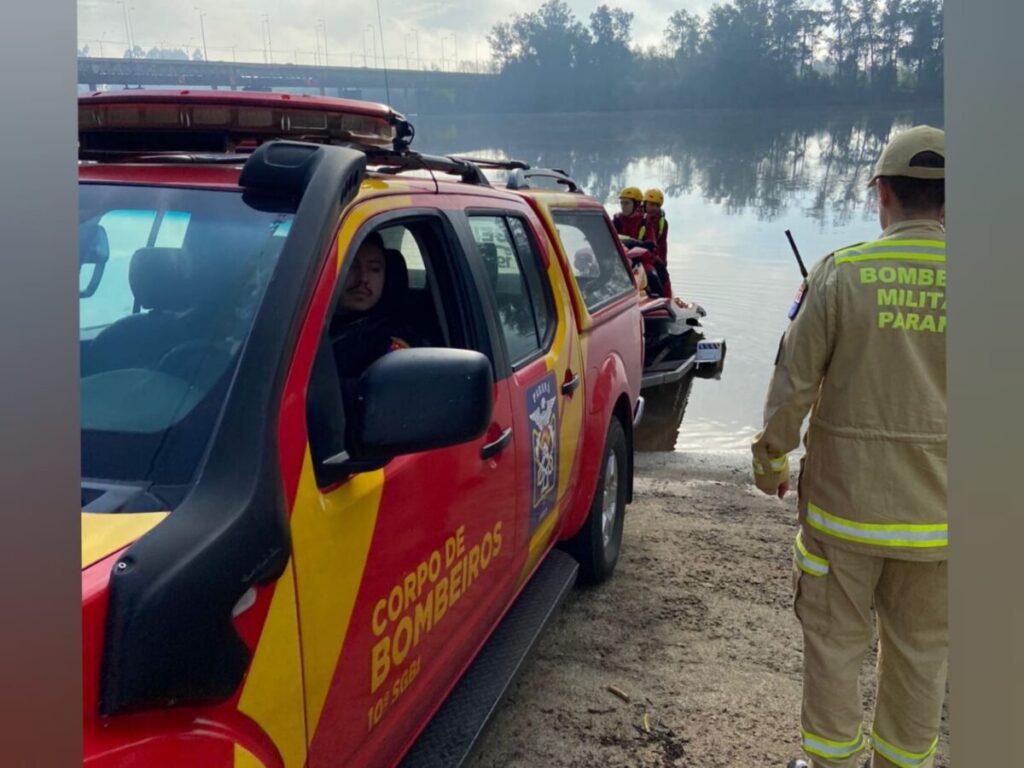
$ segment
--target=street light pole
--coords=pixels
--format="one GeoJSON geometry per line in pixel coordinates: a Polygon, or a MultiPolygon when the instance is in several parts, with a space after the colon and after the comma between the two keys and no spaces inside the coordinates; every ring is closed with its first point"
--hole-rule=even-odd
{"type": "Polygon", "coordinates": [[[126,11],[129,35],[130,42],[132,49],[132,58],[135,58],[134,51],[135,45],[133,25],[132,26],[131,14],[135,7],[127,6],[126,11]]]}
{"type": "Polygon", "coordinates": [[[261,21],[260,25],[264,63],[269,63],[269,59],[267,51],[266,19],[267,19],[266,14],[260,14],[261,21]]]}
{"type": "Polygon", "coordinates": [[[323,49],[324,53],[324,65],[329,67],[329,62],[327,40],[327,35],[326,24],[325,20],[321,18],[317,21],[319,21],[321,32],[322,30],[324,47],[323,49]]]}
{"type": "Polygon", "coordinates": [[[199,13],[199,17],[203,47],[203,54],[204,62],[208,60],[208,55],[204,24],[203,18],[205,14],[200,7],[196,6],[194,9],[199,13]]]}
{"type": "Polygon", "coordinates": [[[117,0],[117,4],[122,7],[126,38],[128,47],[128,58],[134,58],[134,47],[132,39],[128,9],[126,3],[121,0],[117,0]]]}
{"type": "Polygon", "coordinates": [[[268,14],[262,14],[262,16],[264,23],[266,50],[269,51],[269,63],[273,63],[273,53],[270,29],[270,22],[268,14]]]}
{"type": "Polygon", "coordinates": [[[458,70],[458,66],[457,43],[455,33],[451,33],[453,52],[454,71],[457,72],[458,70]]]}
{"type": "Polygon", "coordinates": [[[366,39],[366,32],[369,31],[373,54],[370,66],[372,67],[376,67],[377,50],[376,45],[375,26],[371,24],[366,26],[363,31],[364,57],[364,66],[366,66],[366,47],[365,43],[366,39]]]}

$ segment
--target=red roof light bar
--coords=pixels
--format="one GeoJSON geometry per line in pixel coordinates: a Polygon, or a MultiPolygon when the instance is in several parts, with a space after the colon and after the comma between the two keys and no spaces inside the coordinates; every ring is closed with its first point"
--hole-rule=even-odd
{"type": "Polygon", "coordinates": [[[276,93],[245,93],[218,91],[149,91],[99,92],[79,98],[79,135],[122,132],[227,132],[241,145],[250,145],[277,138],[303,139],[325,143],[354,143],[383,148],[394,149],[407,146],[413,135],[413,128],[402,115],[383,104],[345,99],[276,93]]]}

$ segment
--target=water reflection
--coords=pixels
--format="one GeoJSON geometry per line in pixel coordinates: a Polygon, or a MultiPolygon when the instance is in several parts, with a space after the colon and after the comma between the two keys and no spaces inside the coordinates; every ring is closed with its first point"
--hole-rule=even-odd
{"type": "Polygon", "coordinates": [[[417,117],[417,147],[429,152],[454,152],[525,160],[534,165],[566,169],[594,197],[611,203],[620,188],[635,180],[639,165],[655,176],[668,196],[688,195],[696,190],[711,204],[721,205],[727,214],[752,214],[769,222],[785,212],[795,193],[813,190],[809,206],[803,209],[804,215],[823,223],[830,214],[836,224],[846,223],[863,207],[869,169],[892,131],[919,121],[942,126],[941,106],[900,112],[800,111],[757,112],[724,110],[641,113],[632,117],[616,114],[468,116],[457,119],[417,117]]]}
{"type": "Polygon", "coordinates": [[[696,381],[690,391],[683,428],[671,424],[679,410],[680,392],[659,394],[648,405],[669,418],[662,435],[652,438],[657,445],[675,445],[677,450],[745,449],[760,423],[762,403],[780,337],[800,275],[783,232],[792,229],[808,267],[833,249],[877,236],[877,213],[866,183],[876,157],[892,131],[920,122],[943,126],[941,105],[902,111],[692,111],[634,114],[588,114],[415,118],[420,151],[521,159],[533,165],[565,169],[592,195],[612,207],[622,186],[661,187],[666,193],[665,211],[670,224],[668,258],[674,288],[683,298],[700,302],[709,312],[703,324],[708,338],[726,337],[730,348],[722,381],[696,381]]]}
{"type": "Polygon", "coordinates": [[[673,451],[676,447],[693,385],[694,377],[690,375],[677,383],[655,387],[644,391],[645,405],[644,415],[634,434],[635,449],[640,452],[656,452],[673,451]]]}

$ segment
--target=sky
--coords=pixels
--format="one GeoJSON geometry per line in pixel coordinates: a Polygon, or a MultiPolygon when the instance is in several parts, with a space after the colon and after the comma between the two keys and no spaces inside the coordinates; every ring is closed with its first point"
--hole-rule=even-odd
{"type": "MultiPolygon", "coordinates": [[[[135,44],[147,51],[152,47],[202,49],[202,33],[204,29],[209,60],[263,61],[267,50],[265,30],[269,19],[269,46],[277,63],[323,64],[326,37],[326,62],[332,65],[360,66],[381,61],[382,42],[389,67],[404,67],[407,54],[415,68],[417,58],[440,66],[443,54],[446,69],[453,69],[456,61],[484,64],[490,55],[486,37],[495,23],[509,19],[512,14],[535,11],[543,0],[394,0],[379,0],[384,32],[382,41],[376,3],[316,0],[78,0],[78,46],[88,45],[91,55],[121,56],[126,48],[126,7],[135,44]]],[[[633,40],[641,46],[661,45],[669,15],[681,8],[703,14],[715,0],[568,0],[569,7],[585,25],[591,12],[603,2],[634,11],[633,40]]]]}

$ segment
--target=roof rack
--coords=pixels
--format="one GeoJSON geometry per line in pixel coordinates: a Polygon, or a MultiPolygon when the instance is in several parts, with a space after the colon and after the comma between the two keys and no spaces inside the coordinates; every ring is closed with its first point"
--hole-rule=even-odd
{"type": "Polygon", "coordinates": [[[440,172],[460,177],[461,182],[482,186],[492,186],[474,161],[456,157],[425,155],[407,149],[398,151],[363,149],[367,155],[368,165],[382,166],[377,172],[394,175],[411,170],[423,170],[440,172]]]}
{"type": "Polygon", "coordinates": [[[533,178],[543,178],[550,179],[561,185],[568,187],[568,192],[582,194],[582,190],[576,183],[564,170],[558,169],[531,168],[521,169],[513,169],[509,177],[506,187],[514,190],[527,189],[531,188],[529,180],[533,178]]]}
{"type": "Polygon", "coordinates": [[[530,165],[522,161],[516,160],[497,160],[491,159],[460,156],[454,155],[450,158],[471,163],[481,168],[511,170],[526,170],[530,169],[530,165]]]}
{"type": "Polygon", "coordinates": [[[223,165],[235,165],[244,164],[250,156],[252,152],[231,152],[221,153],[170,151],[166,152],[148,152],[125,150],[101,150],[82,148],[79,152],[79,160],[83,162],[104,163],[181,163],[223,165]]]}
{"type": "MultiPolygon", "coordinates": [[[[458,176],[462,183],[491,187],[490,183],[476,164],[460,158],[426,155],[405,149],[397,151],[364,146],[354,142],[346,145],[367,155],[367,165],[376,167],[376,172],[394,176],[407,171],[423,170],[458,176]]],[[[79,149],[79,162],[128,163],[156,164],[165,163],[220,165],[244,165],[257,148],[253,146],[249,151],[217,153],[206,152],[107,150],[79,149]]],[[[317,142],[297,142],[316,147],[317,142]]],[[[261,146],[284,140],[270,140],[261,146]]]]}

